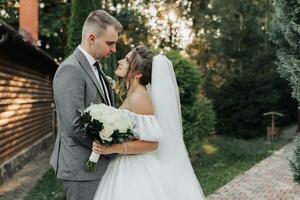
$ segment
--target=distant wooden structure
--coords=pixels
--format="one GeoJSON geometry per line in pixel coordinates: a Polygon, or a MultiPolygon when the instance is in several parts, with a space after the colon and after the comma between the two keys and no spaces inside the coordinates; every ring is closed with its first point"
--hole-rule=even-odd
{"type": "MultiPolygon", "coordinates": [[[[20,34],[0,20],[0,168],[1,172],[0,183],[5,179],[10,177],[18,168],[25,164],[26,160],[30,160],[30,156],[24,157],[20,159],[22,161],[16,161],[17,157],[53,134],[53,125],[54,121],[53,116],[54,112],[53,107],[52,79],[57,68],[57,65],[52,58],[36,47],[25,41],[20,34]]],[[[32,151],[30,155],[35,155],[32,151]]]]}
{"type": "Polygon", "coordinates": [[[280,128],[275,126],[275,116],[278,116],[283,117],[284,115],[280,113],[272,111],[270,112],[269,112],[262,114],[265,116],[269,116],[270,114],[272,118],[271,121],[271,127],[267,127],[267,130],[266,128],[268,142],[272,142],[270,141],[274,139],[274,136],[279,135],[280,131],[280,128]]]}

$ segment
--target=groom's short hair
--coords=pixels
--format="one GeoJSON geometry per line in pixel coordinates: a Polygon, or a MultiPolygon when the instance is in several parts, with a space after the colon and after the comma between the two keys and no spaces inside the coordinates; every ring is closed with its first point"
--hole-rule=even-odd
{"type": "Polygon", "coordinates": [[[105,11],[103,10],[95,10],[90,13],[84,23],[82,30],[82,35],[84,35],[92,32],[93,33],[98,37],[104,32],[106,31],[108,25],[109,26],[114,26],[114,27],[117,32],[121,32],[123,28],[120,22],[105,11]]]}

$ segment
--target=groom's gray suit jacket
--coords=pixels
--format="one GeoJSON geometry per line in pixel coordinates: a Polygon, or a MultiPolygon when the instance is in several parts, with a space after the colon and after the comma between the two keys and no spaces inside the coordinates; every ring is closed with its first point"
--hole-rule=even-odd
{"type": "MultiPolygon", "coordinates": [[[[88,61],[82,52],[77,48],[59,67],[56,72],[53,82],[54,100],[55,100],[58,126],[58,131],[54,149],[50,161],[58,178],[63,180],[82,181],[96,180],[101,178],[107,168],[109,161],[108,157],[101,156],[96,168],[95,172],[86,172],[84,169],[84,165],[91,153],[92,145],[92,141],[89,139],[83,136],[80,130],[79,120],[80,114],[78,110],[86,108],[92,103],[107,103],[104,95],[105,95],[103,88],[99,83],[88,61]]],[[[114,102],[112,89],[105,75],[102,73],[108,89],[112,104],[114,102]]]]}

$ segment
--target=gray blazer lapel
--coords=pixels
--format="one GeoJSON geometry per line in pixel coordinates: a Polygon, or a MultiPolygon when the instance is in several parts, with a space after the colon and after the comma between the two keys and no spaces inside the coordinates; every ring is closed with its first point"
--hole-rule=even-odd
{"type": "Polygon", "coordinates": [[[74,55],[80,64],[84,69],[90,77],[94,83],[98,91],[101,96],[103,101],[107,103],[106,100],[103,88],[100,85],[90,65],[88,61],[82,52],[77,48],[76,49],[73,54],[75,54],[74,55]]]}

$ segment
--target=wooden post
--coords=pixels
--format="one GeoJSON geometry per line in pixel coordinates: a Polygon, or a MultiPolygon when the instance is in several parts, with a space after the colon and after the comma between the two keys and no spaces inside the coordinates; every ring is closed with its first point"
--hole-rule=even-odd
{"type": "Polygon", "coordinates": [[[272,117],[271,128],[271,140],[273,140],[274,136],[275,123],[274,118],[274,113],[272,113],[272,117]]]}
{"type": "Polygon", "coordinates": [[[270,115],[271,115],[272,119],[271,120],[271,127],[269,128],[268,126],[266,130],[268,131],[266,131],[267,133],[267,139],[270,144],[271,140],[273,140],[275,133],[276,131],[276,133],[279,132],[279,129],[275,127],[275,115],[278,116],[283,117],[283,114],[276,112],[272,111],[270,112],[262,114],[265,116],[270,115]]]}

